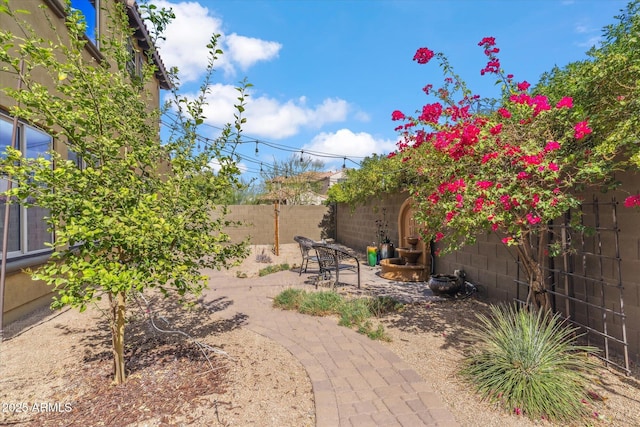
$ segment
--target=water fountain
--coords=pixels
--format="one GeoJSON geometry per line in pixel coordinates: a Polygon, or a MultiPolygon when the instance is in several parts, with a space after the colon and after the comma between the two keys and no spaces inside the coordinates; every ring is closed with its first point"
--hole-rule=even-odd
{"type": "Polygon", "coordinates": [[[421,249],[416,248],[419,239],[415,236],[409,236],[406,239],[410,246],[409,248],[404,247],[396,248],[399,257],[384,259],[380,261],[381,271],[380,276],[386,279],[391,280],[405,282],[426,281],[426,265],[417,262],[423,253],[421,249]]]}

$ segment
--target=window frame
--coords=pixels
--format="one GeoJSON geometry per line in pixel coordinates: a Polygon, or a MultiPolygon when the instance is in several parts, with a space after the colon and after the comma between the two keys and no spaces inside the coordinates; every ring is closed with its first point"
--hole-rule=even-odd
{"type": "MultiPolygon", "coordinates": [[[[11,205],[5,203],[0,216],[0,221],[4,222],[4,210],[8,207],[17,206],[19,227],[19,231],[18,238],[19,246],[18,250],[7,251],[6,258],[8,262],[28,258],[42,254],[50,253],[54,250],[50,247],[43,247],[36,249],[30,250],[29,247],[30,238],[29,233],[30,229],[29,224],[30,209],[20,203],[11,205]]],[[[46,152],[53,149],[54,140],[52,136],[47,132],[22,120],[17,121],[19,130],[17,134],[18,139],[16,148],[20,150],[26,159],[29,148],[29,139],[27,136],[30,132],[34,131],[42,135],[48,136],[49,140],[46,152]]],[[[13,127],[13,117],[0,110],[0,121],[4,122],[13,127]]],[[[43,245],[47,243],[55,244],[55,232],[46,232],[50,239],[36,245],[43,245]]],[[[42,227],[43,225],[48,229],[48,225],[43,217],[38,220],[38,224],[31,227],[42,227]]],[[[10,146],[11,140],[8,145],[0,145],[0,147],[10,146]]],[[[0,178],[1,181],[6,181],[6,178],[0,178]]],[[[0,254],[2,254],[2,248],[0,245],[0,254]]]]}

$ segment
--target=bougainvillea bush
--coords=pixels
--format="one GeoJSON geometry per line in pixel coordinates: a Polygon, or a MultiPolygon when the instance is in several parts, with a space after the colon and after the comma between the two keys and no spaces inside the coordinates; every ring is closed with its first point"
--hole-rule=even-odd
{"type": "Polygon", "coordinates": [[[445,75],[444,84],[436,90],[430,83],[422,89],[430,99],[414,116],[395,110],[391,118],[399,123],[396,129],[400,134],[399,148],[388,156],[400,161],[413,177],[408,186],[414,201],[416,219],[420,225],[423,238],[440,242],[439,248],[446,252],[474,242],[479,232],[486,231],[499,233],[503,243],[515,248],[530,283],[528,302],[539,308],[548,308],[549,299],[546,293],[541,262],[551,251],[557,253],[565,248],[548,245],[549,223],[580,203],[575,189],[586,184],[601,182],[605,172],[604,163],[590,148],[591,130],[587,118],[575,122],[570,112],[573,106],[572,98],[550,99],[530,92],[530,84],[504,72],[498,56],[499,50],[493,37],[485,37],[479,44],[488,59],[480,74],[496,77],[502,88],[502,98],[490,103],[473,94],[454,71],[444,54],[425,48],[418,49],[413,59],[421,65],[437,60],[445,75]]]}

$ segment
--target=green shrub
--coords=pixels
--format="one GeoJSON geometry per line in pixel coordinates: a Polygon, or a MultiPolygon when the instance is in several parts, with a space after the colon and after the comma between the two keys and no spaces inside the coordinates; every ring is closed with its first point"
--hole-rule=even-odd
{"type": "Polygon", "coordinates": [[[378,340],[391,341],[385,331],[383,325],[379,324],[375,330],[368,319],[373,316],[378,316],[398,309],[403,305],[388,297],[346,299],[334,291],[312,292],[308,293],[302,290],[290,288],[283,291],[274,298],[274,306],[280,308],[299,311],[300,313],[319,316],[338,314],[340,318],[339,325],[347,327],[355,327],[359,333],[366,335],[371,339],[378,340]]]}
{"type": "Polygon", "coordinates": [[[586,374],[597,366],[592,356],[598,349],[574,344],[576,328],[569,327],[558,317],[543,311],[536,313],[520,310],[513,306],[493,306],[491,318],[479,314],[480,328],[476,333],[480,346],[479,351],[467,358],[461,373],[472,383],[483,398],[498,404],[511,412],[521,413],[532,419],[544,418],[556,421],[572,421],[588,415],[587,405],[582,402],[589,399],[586,388],[589,382],[586,374]]]}
{"type": "Polygon", "coordinates": [[[343,303],[343,298],[338,293],[331,291],[326,292],[314,292],[306,294],[301,303],[299,309],[300,313],[318,316],[322,316],[334,314],[338,314],[343,303]]]}
{"type": "Polygon", "coordinates": [[[290,288],[283,291],[277,295],[274,299],[273,305],[276,307],[288,310],[298,310],[302,301],[305,297],[306,293],[304,290],[292,288],[290,288]]]}
{"type": "Polygon", "coordinates": [[[345,301],[341,308],[340,313],[341,318],[339,322],[340,326],[351,327],[355,325],[359,325],[367,319],[371,317],[371,312],[369,308],[369,298],[358,298],[345,301]]]}
{"type": "Polygon", "coordinates": [[[280,271],[289,270],[289,265],[285,263],[286,264],[272,265],[271,265],[259,270],[258,275],[261,277],[270,274],[275,273],[280,271]]]}
{"type": "Polygon", "coordinates": [[[369,310],[372,315],[376,317],[379,317],[385,314],[398,311],[402,309],[403,305],[402,303],[389,296],[378,296],[380,297],[372,298],[367,300],[369,310]]]}

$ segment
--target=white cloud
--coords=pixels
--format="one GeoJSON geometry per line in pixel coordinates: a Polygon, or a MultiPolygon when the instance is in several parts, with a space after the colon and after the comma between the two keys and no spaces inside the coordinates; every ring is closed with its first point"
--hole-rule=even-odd
{"type": "MultiPolygon", "coordinates": [[[[346,120],[349,112],[349,104],[341,99],[327,98],[320,104],[308,107],[306,98],[302,97],[284,102],[265,96],[254,97],[249,94],[243,115],[247,119],[242,130],[248,135],[270,139],[280,139],[292,136],[300,132],[302,128],[320,129],[324,124],[341,122],[346,120]]],[[[210,86],[211,91],[207,97],[207,104],[204,108],[205,121],[209,124],[219,127],[234,121],[235,106],[239,92],[231,85],[215,84],[210,86]]]]}
{"type": "MultiPolygon", "coordinates": [[[[216,174],[221,170],[222,166],[218,158],[214,158],[209,162],[208,167],[216,174]]],[[[240,173],[245,173],[248,169],[247,165],[243,162],[239,162],[237,165],[240,171],[240,173]]]]}
{"type": "Polygon", "coordinates": [[[224,42],[228,48],[227,52],[231,59],[239,64],[241,69],[245,70],[257,62],[262,61],[267,61],[278,57],[279,52],[282,47],[280,43],[242,36],[235,33],[233,33],[225,37],[224,42]]]}
{"type": "MultiPolygon", "coordinates": [[[[160,8],[172,8],[175,14],[175,18],[167,27],[165,34],[166,40],[158,41],[159,51],[164,63],[167,68],[178,67],[181,81],[185,82],[197,80],[207,67],[208,59],[208,51],[206,47],[213,33],[222,33],[222,22],[219,18],[211,16],[208,9],[197,2],[188,2],[172,3],[165,0],[157,0],[153,3],[160,8]]],[[[223,55],[217,65],[220,68],[229,70],[231,66],[223,55]]]]}
{"type": "Polygon", "coordinates": [[[215,67],[224,71],[225,75],[234,76],[236,65],[245,70],[259,61],[266,61],[277,58],[282,45],[276,42],[246,37],[233,33],[229,35],[225,35],[223,20],[219,17],[214,16],[208,8],[195,1],[173,2],[165,0],[154,0],[154,4],[160,8],[172,8],[176,18],[167,26],[165,33],[166,40],[158,41],[159,51],[164,63],[167,68],[178,67],[181,82],[195,81],[202,76],[207,67],[209,54],[206,46],[210,41],[212,34],[221,34],[218,47],[223,50],[224,54],[219,56],[216,62],[215,67]]]}
{"type": "MultiPolygon", "coordinates": [[[[333,133],[327,133],[323,132],[317,135],[312,139],[311,143],[304,146],[305,154],[309,151],[324,153],[350,158],[355,161],[360,161],[356,158],[369,156],[374,153],[381,154],[391,152],[396,148],[394,140],[377,139],[369,133],[363,132],[355,133],[348,129],[341,129],[333,133]]],[[[328,165],[332,164],[343,163],[343,159],[332,159],[324,157],[317,157],[328,165]]]]}

